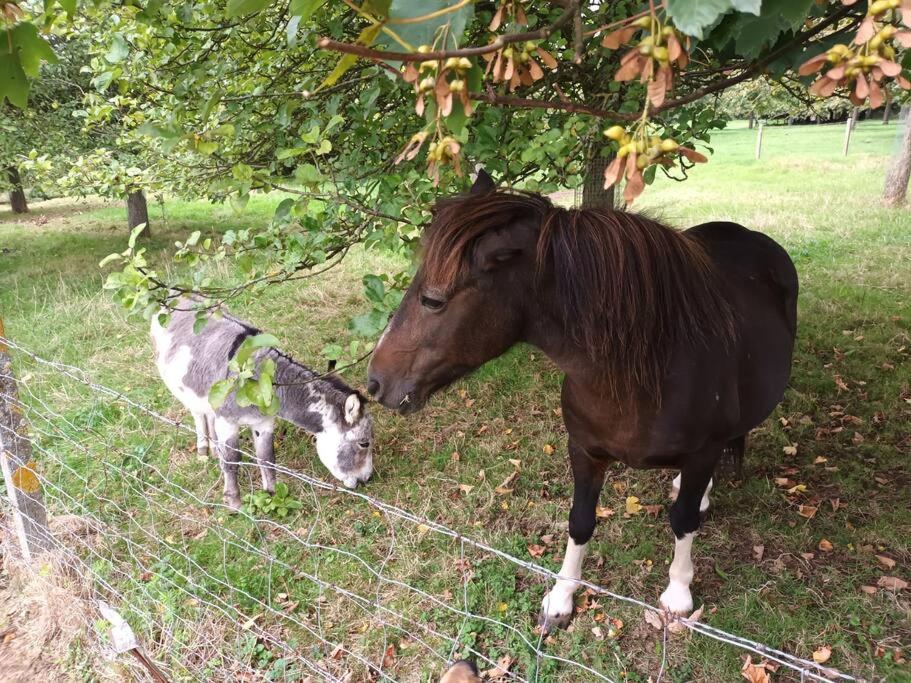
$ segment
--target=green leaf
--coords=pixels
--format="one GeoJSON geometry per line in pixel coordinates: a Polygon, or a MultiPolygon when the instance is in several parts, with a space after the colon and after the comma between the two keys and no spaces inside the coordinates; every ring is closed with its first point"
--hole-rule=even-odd
{"type": "MultiPolygon", "coordinates": [[[[414,48],[425,44],[429,45],[434,43],[434,38],[445,30],[447,40],[445,46],[441,40],[438,47],[452,48],[457,47],[467,24],[474,17],[474,3],[469,3],[455,11],[445,12],[424,21],[403,23],[395,26],[395,33],[414,48]]],[[[389,6],[388,15],[390,19],[415,19],[447,8],[455,4],[452,0],[393,0],[389,6]]],[[[383,36],[383,43],[401,48],[390,36],[383,36]]]]}
{"type": "Polygon", "coordinates": [[[378,276],[369,274],[363,276],[362,280],[365,288],[365,293],[368,299],[376,303],[382,304],[385,294],[385,286],[383,281],[378,276]]]}
{"type": "Polygon", "coordinates": [[[298,16],[305,20],[309,19],[312,14],[326,2],[326,0],[291,0],[289,11],[292,16],[298,16]]]}
{"type": "Polygon", "coordinates": [[[328,360],[338,360],[342,355],[344,351],[340,345],[336,344],[327,345],[322,351],[321,355],[328,360]]]}
{"type": "Polygon", "coordinates": [[[777,15],[781,17],[790,24],[791,28],[795,29],[802,25],[807,18],[813,6],[814,0],[763,0],[762,5],[762,15],[777,15]]]}
{"type": "Polygon", "coordinates": [[[227,18],[234,18],[250,14],[261,11],[271,4],[271,0],[228,0],[226,14],[227,18]]]}
{"type": "Polygon", "coordinates": [[[105,59],[111,63],[118,63],[124,61],[129,54],[130,48],[123,34],[118,32],[113,34],[111,46],[105,55],[105,59]]]}
{"type": "Polygon", "coordinates": [[[24,73],[29,77],[34,78],[39,75],[41,62],[46,61],[50,63],[57,63],[58,59],[51,46],[44,38],[39,35],[38,30],[32,22],[21,22],[12,29],[9,36],[14,46],[19,49],[19,60],[24,73]]]}
{"type": "Polygon", "coordinates": [[[119,253],[112,253],[107,256],[99,262],[98,267],[103,268],[110,263],[119,260],[123,258],[123,255],[119,253]]]}
{"type": "Polygon", "coordinates": [[[128,245],[131,250],[135,247],[136,241],[140,233],[145,229],[146,225],[145,223],[141,223],[134,227],[131,232],[128,241],[128,245]]]}
{"type": "Polygon", "coordinates": [[[29,89],[29,83],[16,55],[0,53],[0,104],[4,97],[12,104],[22,109],[27,106],[29,89]]]}
{"type": "Polygon", "coordinates": [[[286,483],[282,482],[277,482],[275,486],[275,490],[274,497],[280,498],[284,498],[288,497],[289,489],[286,483]]]}
{"type": "Polygon", "coordinates": [[[308,163],[298,166],[295,172],[295,177],[297,181],[303,184],[316,185],[322,182],[323,177],[315,165],[308,163]]]}
{"type": "Polygon", "coordinates": [[[268,333],[263,333],[247,338],[244,343],[249,345],[252,349],[256,349],[266,347],[274,347],[278,345],[279,341],[277,337],[268,333]]]}
{"type": "Polygon", "coordinates": [[[763,0],[730,0],[731,4],[736,11],[746,13],[750,13],[755,15],[759,15],[763,4],[763,0]]]}
{"type": "Polygon", "coordinates": [[[667,0],[667,13],[673,20],[674,25],[685,34],[701,38],[703,33],[703,29],[711,25],[720,17],[732,9],[732,0],[667,0]]]}
{"type": "Polygon", "coordinates": [[[233,377],[218,381],[212,385],[209,392],[208,399],[211,406],[216,410],[222,406],[231,392],[234,388],[236,380],[233,377]]]}
{"type": "MultiPolygon", "coordinates": [[[[357,59],[356,55],[344,54],[340,58],[332,72],[330,73],[319,87],[319,89],[333,85],[356,63],[357,59]]],[[[362,45],[368,46],[372,45],[382,28],[382,24],[377,23],[367,27],[361,31],[356,42],[362,45]]]]}

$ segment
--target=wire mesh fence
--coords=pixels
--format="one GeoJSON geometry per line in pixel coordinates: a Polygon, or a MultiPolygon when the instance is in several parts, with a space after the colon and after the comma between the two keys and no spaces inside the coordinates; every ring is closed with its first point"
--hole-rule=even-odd
{"type": "MultiPolygon", "coordinates": [[[[732,658],[748,654],[792,672],[795,680],[856,680],[852,676],[695,620],[668,616],[648,603],[582,580],[585,601],[609,605],[610,623],[641,621],[644,612],[658,616],[648,652],[626,653],[623,639],[592,635],[592,646],[566,653],[534,625],[533,616],[548,585],[557,575],[546,567],[516,556],[483,537],[483,529],[458,530],[361,491],[348,490],[280,464],[276,467],[290,494],[266,512],[251,497],[239,515],[220,503],[217,461],[196,455],[193,427],[93,380],[79,368],[49,360],[0,336],[17,357],[16,369],[0,368],[1,377],[14,380],[19,394],[0,396],[27,424],[38,478],[51,521],[55,559],[90,587],[79,596],[87,624],[97,636],[99,647],[112,655],[118,650],[108,605],[137,637],[136,659],[126,662],[134,676],[159,680],[434,681],[453,658],[472,657],[491,679],[522,681],[616,681],[635,670],[655,681],[665,680],[677,640],[706,637],[730,646],[732,658]],[[494,578],[504,566],[511,567],[520,602],[503,610],[494,578]]],[[[252,491],[258,478],[255,457],[241,462],[245,490],[252,491]]],[[[13,437],[17,426],[0,424],[0,443],[13,437]]]]}

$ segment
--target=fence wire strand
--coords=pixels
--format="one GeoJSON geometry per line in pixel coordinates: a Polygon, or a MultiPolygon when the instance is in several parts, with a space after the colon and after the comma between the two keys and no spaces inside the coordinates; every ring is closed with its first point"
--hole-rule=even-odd
{"type": "MultiPolygon", "coordinates": [[[[234,637],[252,636],[287,662],[324,681],[350,680],[351,665],[375,680],[396,681],[387,661],[391,634],[422,652],[438,671],[457,656],[471,656],[494,670],[498,665],[470,636],[471,625],[483,624],[517,639],[532,657],[527,673],[538,682],[544,662],[612,683],[610,676],[584,662],[547,651],[544,634],[526,635],[528,629],[471,610],[469,553],[507,563],[545,582],[560,578],[555,572],[413,512],[360,491],[346,489],[276,463],[273,469],[301,486],[300,495],[308,495],[313,507],[306,526],[297,530],[272,518],[241,513],[259,536],[253,541],[216,516],[232,512],[224,503],[209,500],[213,487],[201,495],[180,481],[170,458],[164,471],[147,458],[159,435],[142,416],[173,429],[173,435],[196,434],[194,429],[96,381],[78,367],[45,358],[1,335],[0,342],[49,372],[51,378],[64,377],[102,397],[127,407],[149,444],[139,456],[93,427],[77,424],[43,398],[32,375],[19,380],[20,400],[2,396],[23,414],[31,431],[31,444],[48,471],[38,473],[50,511],[77,515],[96,531],[94,542],[72,533],[57,543],[79,574],[91,580],[102,598],[148,626],[143,632],[162,639],[160,628],[169,618],[187,634],[198,635],[200,625],[175,610],[164,617],[154,612],[161,598],[142,577],[151,576],[193,606],[234,625],[234,637]],[[446,599],[391,573],[402,547],[396,525],[436,536],[458,553],[457,593],[448,590],[446,599]],[[322,496],[346,496],[352,503],[365,505],[387,524],[386,547],[380,558],[320,541],[320,529],[327,526],[322,496]],[[313,615],[299,617],[292,610],[275,607],[274,572],[305,582],[318,592],[308,605],[313,615]],[[347,639],[326,634],[341,605],[376,627],[379,636],[361,652],[347,639]],[[221,543],[220,568],[206,567],[190,550],[180,527],[195,529],[202,524],[201,539],[211,534],[221,543]],[[263,596],[247,589],[231,572],[233,557],[241,554],[264,564],[266,577],[263,596]],[[344,566],[368,579],[364,592],[326,577],[326,566],[344,566]],[[80,459],[101,468],[103,479],[94,481],[53,447],[62,442],[75,449],[80,459]],[[454,632],[448,635],[428,616],[428,611],[453,618],[454,632]],[[289,543],[315,564],[310,572],[290,556],[289,543]],[[127,498],[144,502],[145,510],[132,509],[127,498]],[[197,518],[187,510],[216,511],[197,518]],[[125,465],[131,458],[139,461],[137,470],[125,465]],[[339,599],[339,605],[329,605],[326,594],[339,599]],[[72,435],[90,436],[89,446],[72,435]]],[[[578,580],[580,587],[621,604],[661,614],[663,620],[657,681],[667,673],[670,624],[678,624],[691,632],[768,659],[799,674],[802,680],[855,681],[853,676],[699,621],[670,616],[646,601],[616,593],[589,581],[578,580]]],[[[226,651],[214,644],[218,664],[211,658],[156,663],[193,680],[205,680],[218,665],[222,674],[254,680],[261,673],[246,654],[226,662],[226,651]]],[[[240,470],[258,468],[254,454],[239,449],[249,460],[240,462],[240,470]]],[[[501,678],[525,682],[530,680],[507,666],[501,678]]]]}

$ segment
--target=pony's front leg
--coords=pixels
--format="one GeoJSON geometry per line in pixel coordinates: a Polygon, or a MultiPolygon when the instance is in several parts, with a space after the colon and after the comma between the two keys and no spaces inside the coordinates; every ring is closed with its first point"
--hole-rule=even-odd
{"type": "Polygon", "coordinates": [[[546,633],[556,628],[565,627],[573,615],[573,596],[578,587],[586,546],[592,535],[596,524],[596,507],[605,476],[606,462],[594,459],[569,439],[569,452],[574,481],[574,496],[569,518],[569,537],[563,563],[559,572],[559,578],[543,600],[538,622],[546,633]]]}
{"type": "Polygon", "coordinates": [[[660,597],[660,602],[663,607],[676,614],[689,614],[694,607],[690,587],[694,574],[691,554],[693,539],[700,525],[700,510],[710,487],[715,461],[702,461],[692,466],[685,466],[681,473],[679,492],[676,500],[669,510],[670,524],[675,536],[675,546],[674,555],[669,571],[669,584],[660,597]]]}

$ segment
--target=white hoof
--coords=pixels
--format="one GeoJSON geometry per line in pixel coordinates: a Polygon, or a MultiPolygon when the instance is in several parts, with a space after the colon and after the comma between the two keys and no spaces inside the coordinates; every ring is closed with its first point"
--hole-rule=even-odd
{"type": "Polygon", "coordinates": [[[563,628],[567,626],[573,615],[574,609],[573,594],[562,590],[552,589],[543,599],[538,621],[543,630],[548,633],[558,628],[563,628]]]}
{"type": "Polygon", "coordinates": [[[672,581],[660,597],[660,605],[672,613],[682,615],[689,615],[693,610],[693,599],[689,588],[685,585],[681,583],[672,581]]]}

